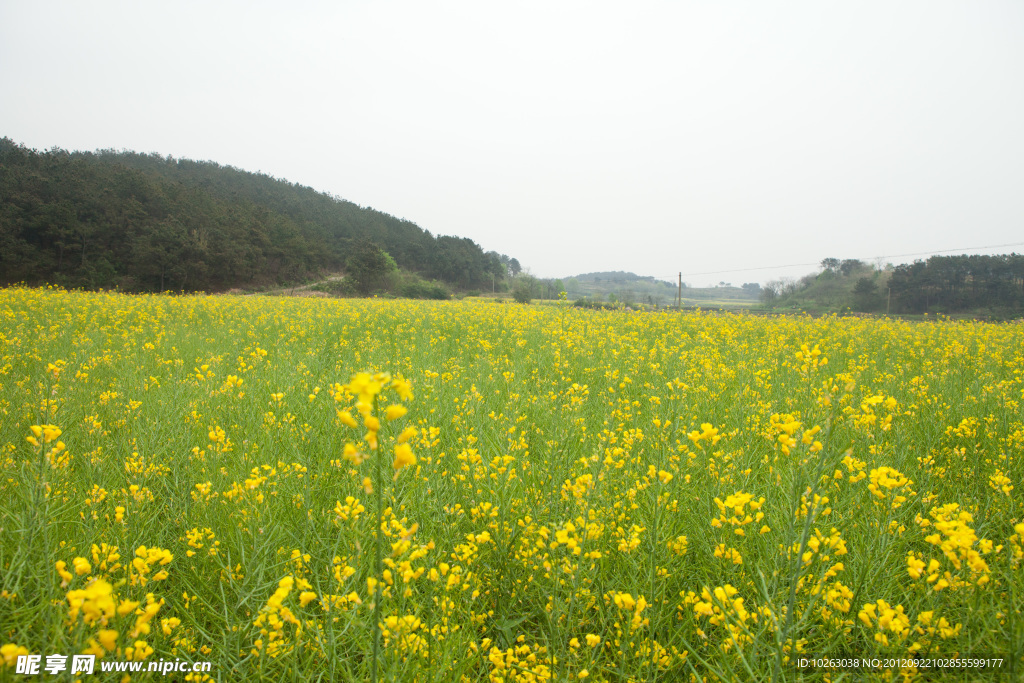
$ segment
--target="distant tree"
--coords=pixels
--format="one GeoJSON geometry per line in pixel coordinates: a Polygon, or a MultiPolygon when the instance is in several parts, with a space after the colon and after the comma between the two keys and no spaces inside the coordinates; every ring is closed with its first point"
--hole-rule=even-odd
{"type": "Polygon", "coordinates": [[[496,288],[497,282],[502,281],[508,277],[507,263],[508,257],[504,257],[497,252],[491,251],[486,254],[487,262],[485,271],[491,276],[491,281],[492,287],[496,288]]]}
{"type": "Polygon", "coordinates": [[[830,257],[822,260],[820,264],[824,272],[834,275],[838,272],[841,264],[839,259],[830,257]]]}
{"type": "Polygon", "coordinates": [[[838,279],[832,277],[821,281],[816,289],[817,298],[823,303],[828,306],[834,306],[843,293],[843,291],[838,279]]]}
{"type": "Polygon", "coordinates": [[[164,291],[169,288],[184,289],[188,263],[186,252],[188,240],[185,229],[176,218],[170,217],[156,224],[144,224],[132,241],[132,269],[134,277],[148,289],[164,291]]]}
{"type": "Polygon", "coordinates": [[[534,277],[529,275],[521,275],[515,279],[512,289],[513,298],[517,303],[530,304],[535,295],[535,290],[537,283],[534,277]]]}
{"type": "Polygon", "coordinates": [[[877,284],[872,278],[862,277],[858,279],[853,291],[856,295],[868,295],[877,293],[877,284]]]}
{"type": "Polygon", "coordinates": [[[379,288],[385,284],[387,275],[397,269],[397,265],[390,255],[375,244],[365,240],[356,243],[346,263],[348,275],[352,279],[356,289],[361,294],[366,295],[379,288]]]}
{"type": "Polygon", "coordinates": [[[514,278],[523,270],[519,262],[516,258],[510,258],[508,264],[508,272],[510,276],[514,278]]]}
{"type": "Polygon", "coordinates": [[[782,278],[781,281],[780,296],[784,297],[788,297],[796,294],[799,289],[799,283],[792,278],[782,278]]]}
{"type": "Polygon", "coordinates": [[[761,290],[761,285],[756,282],[751,283],[743,283],[741,287],[742,289],[754,294],[759,294],[761,290]]]}
{"type": "Polygon", "coordinates": [[[849,276],[859,269],[867,267],[864,263],[856,259],[846,259],[841,262],[839,269],[843,276],[849,276]]]}
{"type": "Polygon", "coordinates": [[[761,289],[760,294],[760,299],[766,306],[770,308],[774,307],[780,297],[783,283],[779,280],[768,281],[761,289]]]}
{"type": "Polygon", "coordinates": [[[951,312],[965,310],[989,309],[1004,314],[1018,315],[1024,311],[1024,255],[997,255],[932,256],[927,260],[897,266],[892,270],[888,284],[891,291],[894,312],[919,312],[934,311],[951,312]]]}
{"type": "Polygon", "coordinates": [[[879,303],[878,291],[877,284],[874,279],[867,277],[860,277],[853,290],[854,296],[854,302],[857,310],[864,311],[869,311],[875,309],[879,303]]]}

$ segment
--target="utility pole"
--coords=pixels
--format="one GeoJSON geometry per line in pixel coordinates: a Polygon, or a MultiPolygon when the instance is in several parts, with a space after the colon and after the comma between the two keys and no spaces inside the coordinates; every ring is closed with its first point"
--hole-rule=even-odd
{"type": "Polygon", "coordinates": [[[887,311],[886,315],[889,316],[890,307],[891,301],[891,286],[887,288],[887,311]]]}
{"type": "Polygon", "coordinates": [[[681,272],[679,272],[678,296],[678,307],[681,311],[682,289],[681,272]]]}

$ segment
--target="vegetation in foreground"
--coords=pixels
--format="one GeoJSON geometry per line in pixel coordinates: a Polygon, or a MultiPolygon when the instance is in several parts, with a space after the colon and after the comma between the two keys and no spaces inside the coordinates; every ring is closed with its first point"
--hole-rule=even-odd
{"type": "MultiPolygon", "coordinates": [[[[1024,624],[1019,616],[1024,538],[1020,492],[1024,443],[1024,325],[667,313],[661,315],[456,302],[128,295],[17,288],[0,291],[0,672],[11,678],[18,654],[92,653],[104,659],[211,659],[217,679],[542,681],[547,680],[839,680],[838,672],[795,668],[798,656],[995,655],[1022,667],[1024,624]]],[[[905,680],[935,680],[943,675],[905,667],[905,680]]],[[[894,679],[895,670],[875,670],[869,676],[894,679]]]]}

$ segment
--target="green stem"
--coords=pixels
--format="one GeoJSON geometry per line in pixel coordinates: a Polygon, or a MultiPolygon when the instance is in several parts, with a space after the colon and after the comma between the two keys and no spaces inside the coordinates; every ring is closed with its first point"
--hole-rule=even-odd
{"type": "MultiPolygon", "coordinates": [[[[371,663],[371,679],[374,683],[378,680],[377,671],[381,635],[380,628],[380,618],[381,606],[383,561],[382,552],[382,532],[383,512],[382,508],[383,478],[381,467],[383,457],[380,450],[378,441],[375,458],[374,481],[374,491],[376,511],[375,546],[375,577],[377,581],[375,588],[373,627],[373,649],[371,663]]],[[[377,398],[374,396],[374,414],[377,414],[377,398]]]]}

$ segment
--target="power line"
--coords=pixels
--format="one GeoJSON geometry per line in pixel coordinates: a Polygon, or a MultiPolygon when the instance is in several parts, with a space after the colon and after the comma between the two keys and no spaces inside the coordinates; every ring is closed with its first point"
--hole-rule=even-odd
{"type": "MultiPolygon", "coordinates": [[[[1024,242],[994,245],[970,247],[922,252],[887,255],[861,258],[855,260],[870,261],[885,259],[929,255],[972,250],[1002,248],[1007,247],[1024,246],[1024,242]]],[[[783,265],[754,267],[748,268],[701,272],[687,273],[681,273],[686,277],[724,274],[797,267],[818,266],[821,262],[798,263],[783,265]]],[[[677,277],[674,275],[668,276],[655,276],[663,280],[677,277]]]]}

